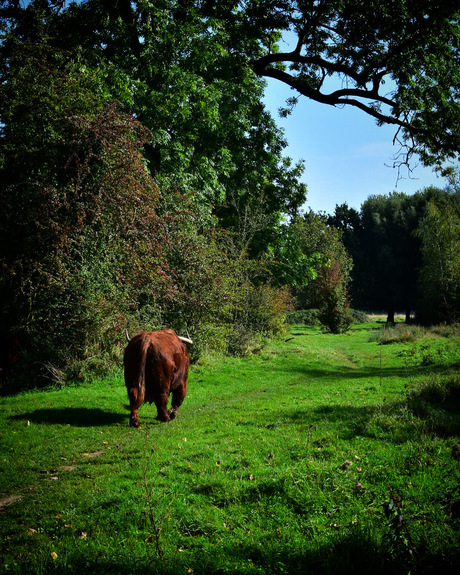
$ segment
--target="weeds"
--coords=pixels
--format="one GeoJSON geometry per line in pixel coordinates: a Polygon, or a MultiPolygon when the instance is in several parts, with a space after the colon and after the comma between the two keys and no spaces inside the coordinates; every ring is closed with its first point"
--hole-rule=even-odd
{"type": "Polygon", "coordinates": [[[396,343],[403,343],[414,342],[422,337],[424,337],[427,332],[423,327],[415,325],[405,324],[398,324],[391,326],[385,326],[371,336],[371,341],[377,341],[381,345],[388,345],[396,343]]]}
{"type": "Polygon", "coordinates": [[[403,512],[403,501],[401,496],[390,491],[390,496],[388,501],[383,506],[386,519],[386,531],[384,537],[384,545],[388,554],[402,565],[405,571],[409,573],[413,567],[415,562],[415,553],[416,549],[411,537],[409,527],[403,512]]]}
{"type": "Polygon", "coordinates": [[[142,499],[144,503],[150,534],[145,540],[145,544],[153,544],[155,552],[151,561],[157,560],[159,565],[158,572],[162,575],[167,573],[167,561],[163,539],[163,526],[165,522],[167,514],[167,509],[161,512],[166,497],[166,492],[158,488],[157,481],[153,478],[157,477],[161,470],[152,473],[152,463],[155,452],[155,446],[150,444],[149,435],[149,428],[147,427],[144,433],[144,447],[139,469],[137,460],[134,462],[131,458],[123,455],[123,451],[120,444],[116,446],[129,466],[135,471],[139,478],[138,485],[140,486],[142,499]]]}

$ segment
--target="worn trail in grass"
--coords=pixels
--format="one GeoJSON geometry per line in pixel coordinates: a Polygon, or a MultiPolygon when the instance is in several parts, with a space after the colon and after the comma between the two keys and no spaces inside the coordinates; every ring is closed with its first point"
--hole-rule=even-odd
{"type": "Polygon", "coordinates": [[[140,409],[141,431],[128,428],[128,413],[119,404],[126,401],[122,378],[56,390],[38,391],[1,399],[0,430],[1,461],[0,498],[5,502],[0,509],[2,552],[0,567],[3,572],[58,573],[310,573],[436,571],[455,572],[460,555],[460,469],[451,456],[451,445],[460,438],[459,347],[459,336],[424,335],[416,339],[379,346],[375,325],[355,326],[346,336],[323,335],[317,328],[297,326],[292,329],[293,340],[276,342],[251,357],[238,359],[209,359],[191,370],[189,392],[177,419],[169,424],[156,423],[151,406],[140,409]]]}

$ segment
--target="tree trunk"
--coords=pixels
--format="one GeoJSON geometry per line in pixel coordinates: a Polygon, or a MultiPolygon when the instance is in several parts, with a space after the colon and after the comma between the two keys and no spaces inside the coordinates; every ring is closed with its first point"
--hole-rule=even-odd
{"type": "Polygon", "coordinates": [[[411,319],[411,309],[410,307],[406,307],[405,319],[405,323],[407,324],[410,323],[411,319]]]}
{"type": "Polygon", "coordinates": [[[387,324],[389,324],[394,325],[395,321],[395,313],[394,308],[390,308],[388,309],[387,324]]]}

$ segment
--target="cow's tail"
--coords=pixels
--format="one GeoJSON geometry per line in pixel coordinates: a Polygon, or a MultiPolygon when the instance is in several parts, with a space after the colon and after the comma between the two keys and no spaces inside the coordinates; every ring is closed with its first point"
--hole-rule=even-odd
{"type": "Polygon", "coordinates": [[[132,385],[132,389],[137,390],[137,396],[131,399],[129,405],[123,404],[124,408],[131,411],[136,410],[144,403],[145,395],[145,374],[147,355],[149,347],[149,342],[141,340],[136,363],[136,373],[131,384],[132,385]]]}

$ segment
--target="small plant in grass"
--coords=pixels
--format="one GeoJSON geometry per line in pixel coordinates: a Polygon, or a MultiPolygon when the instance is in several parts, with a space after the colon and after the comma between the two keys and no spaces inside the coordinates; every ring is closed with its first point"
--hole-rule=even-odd
{"type": "MultiPolygon", "coordinates": [[[[162,526],[166,517],[166,510],[162,512],[162,506],[161,502],[167,499],[164,492],[160,493],[157,487],[156,481],[152,479],[152,463],[155,452],[155,446],[150,444],[148,428],[146,427],[143,453],[140,470],[129,457],[123,457],[129,465],[134,468],[140,479],[138,483],[142,491],[142,498],[144,502],[147,519],[151,533],[145,540],[145,543],[153,544],[155,552],[153,560],[157,560],[159,564],[159,574],[167,573],[167,563],[165,547],[163,540],[163,530],[162,526]]],[[[123,453],[120,444],[116,447],[123,453]]]]}
{"type": "Polygon", "coordinates": [[[286,317],[286,323],[290,325],[298,324],[309,325],[319,325],[320,323],[319,317],[320,311],[319,309],[306,309],[304,310],[297,310],[289,312],[286,317]]]}
{"type": "Polygon", "coordinates": [[[353,309],[349,309],[349,311],[353,319],[354,324],[355,323],[360,323],[364,324],[370,322],[369,317],[365,311],[353,309]]]}
{"type": "Polygon", "coordinates": [[[407,521],[403,512],[403,500],[401,496],[391,491],[389,499],[384,505],[384,511],[386,518],[386,532],[384,538],[384,546],[391,557],[397,560],[404,565],[408,573],[415,560],[415,547],[412,541],[407,521]]]}
{"type": "Polygon", "coordinates": [[[456,372],[444,374],[431,374],[419,381],[411,388],[406,391],[406,397],[407,407],[411,414],[420,420],[422,420],[428,429],[442,436],[455,435],[460,432],[460,428],[455,414],[459,411],[460,405],[460,378],[456,372]]]}

